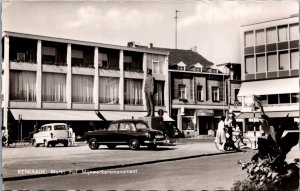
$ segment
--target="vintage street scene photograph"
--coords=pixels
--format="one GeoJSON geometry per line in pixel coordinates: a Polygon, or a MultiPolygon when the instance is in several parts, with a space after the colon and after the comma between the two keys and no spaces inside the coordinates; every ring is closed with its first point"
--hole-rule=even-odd
{"type": "Polygon", "coordinates": [[[299,2],[295,0],[271,1],[147,1],[61,0],[2,0],[1,5],[2,38],[1,45],[2,65],[1,86],[2,166],[2,190],[167,190],[296,191],[300,190],[299,97],[299,2]]]}

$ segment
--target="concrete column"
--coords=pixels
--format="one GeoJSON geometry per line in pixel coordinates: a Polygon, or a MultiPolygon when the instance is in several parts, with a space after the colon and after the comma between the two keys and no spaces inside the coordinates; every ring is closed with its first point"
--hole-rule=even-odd
{"type": "Polygon", "coordinates": [[[177,127],[181,132],[182,130],[182,120],[181,109],[178,109],[177,122],[177,127]]]}
{"type": "MultiPolygon", "coordinates": [[[[147,77],[147,53],[144,53],[143,56],[143,68],[144,74],[143,85],[142,89],[144,90],[145,86],[145,81],[147,77]]],[[[143,92],[142,96],[144,109],[145,111],[147,108],[146,103],[146,99],[144,91],[143,92]]]]}
{"type": "Polygon", "coordinates": [[[99,72],[98,55],[98,47],[95,47],[94,52],[94,66],[95,70],[94,79],[94,93],[93,91],[94,97],[93,95],[94,99],[95,109],[99,109],[99,72]]]}
{"type": "Polygon", "coordinates": [[[168,71],[168,56],[165,56],[165,63],[164,61],[165,66],[164,69],[165,69],[164,73],[165,77],[165,82],[164,86],[165,84],[164,91],[164,101],[166,109],[166,110],[170,117],[171,112],[170,105],[170,101],[171,97],[170,93],[169,89],[170,91],[170,87],[171,81],[170,83],[170,78],[169,74],[170,74],[168,71]]]}
{"type": "Polygon", "coordinates": [[[67,108],[70,109],[72,108],[72,75],[71,58],[71,44],[68,44],[67,49],[67,75],[66,90],[66,94],[67,108]]]}
{"type": "Polygon", "coordinates": [[[8,134],[8,116],[9,98],[9,60],[9,38],[6,34],[4,37],[4,60],[3,64],[4,68],[3,78],[2,76],[3,82],[3,87],[4,93],[3,91],[4,96],[3,107],[3,125],[5,129],[5,135],[7,138],[8,134]]]}
{"type": "Polygon", "coordinates": [[[42,44],[41,40],[38,40],[37,45],[37,63],[36,80],[36,101],[37,105],[36,106],[37,108],[41,108],[42,106],[42,44]]]}
{"type": "Polygon", "coordinates": [[[120,110],[124,110],[125,106],[124,108],[124,54],[123,50],[120,50],[119,57],[119,64],[120,72],[119,89],[119,98],[120,110]]]}

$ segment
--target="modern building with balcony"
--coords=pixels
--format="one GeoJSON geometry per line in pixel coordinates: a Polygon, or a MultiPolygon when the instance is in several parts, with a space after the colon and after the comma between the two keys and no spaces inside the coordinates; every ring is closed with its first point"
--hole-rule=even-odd
{"type": "Polygon", "coordinates": [[[146,115],[145,97],[143,92],[144,80],[146,76],[146,69],[151,68],[157,81],[157,93],[155,98],[156,110],[161,109],[165,111],[163,116],[165,121],[173,120],[169,118],[168,51],[150,49],[136,48],[91,42],[28,34],[4,31],[2,44],[4,48],[3,59],[3,92],[4,99],[2,107],[3,111],[3,128],[12,132],[13,139],[20,139],[32,131],[34,126],[52,122],[66,122],[72,126],[76,135],[83,135],[86,131],[105,126],[108,121],[127,118],[138,118],[146,115]]]}
{"type": "Polygon", "coordinates": [[[254,130],[251,124],[255,118],[260,118],[260,111],[255,111],[252,106],[248,103],[254,95],[259,96],[263,104],[264,109],[267,115],[272,119],[272,123],[279,124],[288,114],[289,125],[285,129],[290,129],[297,128],[297,122],[299,122],[299,20],[298,15],[286,18],[247,25],[241,27],[240,40],[241,38],[241,56],[242,84],[238,96],[242,97],[242,110],[243,114],[238,117],[244,119],[244,131],[254,130]]]}

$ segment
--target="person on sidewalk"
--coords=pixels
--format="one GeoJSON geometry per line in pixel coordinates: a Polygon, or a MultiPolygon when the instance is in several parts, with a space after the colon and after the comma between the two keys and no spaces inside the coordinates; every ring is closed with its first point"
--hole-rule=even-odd
{"type": "Polygon", "coordinates": [[[147,71],[147,76],[145,82],[145,86],[144,90],[146,101],[147,111],[147,115],[144,117],[150,117],[148,116],[154,117],[154,106],[155,108],[154,102],[155,84],[155,79],[152,75],[152,70],[148,68],[147,71]]]}
{"type": "Polygon", "coordinates": [[[224,147],[226,142],[225,129],[225,116],[222,116],[218,124],[218,127],[216,135],[215,141],[219,146],[219,150],[221,151],[225,151],[225,147],[224,147]]]}

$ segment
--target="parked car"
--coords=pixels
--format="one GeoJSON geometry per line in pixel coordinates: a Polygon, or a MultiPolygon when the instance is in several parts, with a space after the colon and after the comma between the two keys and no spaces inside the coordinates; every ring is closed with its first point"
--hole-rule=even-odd
{"type": "Polygon", "coordinates": [[[36,147],[37,147],[42,144],[47,147],[51,146],[55,148],[56,144],[62,143],[65,147],[68,146],[70,139],[71,139],[67,124],[63,123],[49,123],[51,124],[46,124],[40,127],[38,132],[33,135],[32,144],[36,147]]]}
{"type": "Polygon", "coordinates": [[[109,124],[107,129],[102,130],[90,131],[85,134],[85,138],[88,143],[90,149],[98,149],[100,145],[106,145],[110,149],[114,149],[118,145],[129,145],[130,149],[135,150],[139,149],[141,145],[144,145],[151,149],[155,149],[158,145],[162,145],[167,143],[164,135],[162,131],[152,129],[145,121],[139,120],[135,120],[132,119],[128,120],[121,120],[115,121],[109,124]]]}

